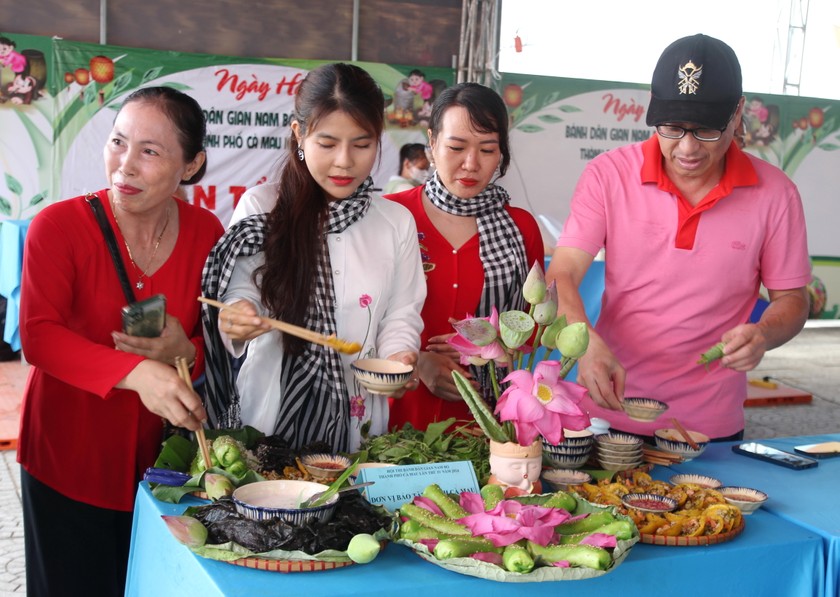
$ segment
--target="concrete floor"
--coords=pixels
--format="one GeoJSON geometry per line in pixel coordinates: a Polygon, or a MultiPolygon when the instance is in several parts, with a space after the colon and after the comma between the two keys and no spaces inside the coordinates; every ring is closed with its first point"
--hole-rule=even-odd
{"type": "MultiPolygon", "coordinates": [[[[810,404],[746,408],[746,438],[754,439],[840,432],[840,322],[810,322],[797,337],[784,346],[767,353],[758,368],[750,374],[751,378],[769,377],[785,385],[810,393],[813,397],[810,404]]],[[[0,450],[0,597],[25,595],[25,569],[20,492],[20,478],[15,449],[0,450]]],[[[0,398],[3,393],[16,392],[18,397],[27,368],[18,362],[0,363],[0,398]]]]}

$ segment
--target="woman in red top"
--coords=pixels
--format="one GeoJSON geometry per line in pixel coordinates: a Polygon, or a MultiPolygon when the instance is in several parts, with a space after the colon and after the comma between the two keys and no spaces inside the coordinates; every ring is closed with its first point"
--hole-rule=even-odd
{"type": "Polygon", "coordinates": [[[27,235],[24,258],[20,323],[24,355],[32,365],[23,400],[18,458],[21,466],[28,595],[120,595],[124,593],[135,491],[145,469],[153,464],[160,447],[163,417],[178,427],[196,430],[206,416],[200,400],[172,366],[177,356],[193,364],[194,376],[203,368],[199,294],[203,261],[224,230],[214,214],[174,198],[180,184],[195,184],[205,172],[205,121],[201,108],[192,98],[171,88],[156,87],[137,90],[124,101],[103,151],[109,189],[49,205],[33,219],[27,235]],[[158,338],[131,337],[121,332],[121,310],[126,302],[116,269],[88,199],[98,198],[112,230],[137,301],[161,293],[168,299],[164,330],[158,338]]]}
{"type": "Polygon", "coordinates": [[[400,427],[407,422],[423,430],[429,423],[453,417],[463,420],[472,420],[470,412],[454,385],[451,372],[456,370],[482,384],[478,370],[467,371],[459,363],[459,355],[446,342],[453,334],[451,320],[473,315],[489,316],[493,305],[500,312],[523,307],[521,287],[533,262],[543,263],[544,249],[538,225],[533,216],[524,210],[510,206],[507,191],[492,182],[505,173],[510,162],[507,110],[500,96],[489,88],[473,83],[465,83],[446,88],[435,101],[430,119],[429,140],[436,173],[425,185],[387,197],[407,207],[415,217],[427,284],[427,296],[422,313],[424,328],[418,369],[421,386],[391,403],[390,425],[400,427]]]}

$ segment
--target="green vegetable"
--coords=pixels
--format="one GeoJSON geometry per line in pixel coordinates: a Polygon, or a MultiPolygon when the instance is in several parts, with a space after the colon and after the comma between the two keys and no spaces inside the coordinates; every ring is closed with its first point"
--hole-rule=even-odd
{"type": "Polygon", "coordinates": [[[445,517],[439,516],[425,509],[410,503],[405,503],[399,510],[400,514],[418,522],[423,525],[442,533],[446,533],[452,535],[459,535],[472,536],[471,532],[467,527],[445,517]]]}
{"type": "Polygon", "coordinates": [[[356,469],[359,463],[358,457],[321,495],[310,504],[308,504],[308,507],[317,507],[326,503],[339,489],[356,469]]]}
{"type": "Polygon", "coordinates": [[[237,477],[241,477],[247,473],[249,469],[247,464],[243,460],[239,460],[225,468],[226,470],[237,477]]]}
{"type": "Polygon", "coordinates": [[[605,549],[588,545],[568,545],[544,546],[528,541],[528,549],[535,558],[546,563],[553,563],[567,560],[572,566],[585,567],[600,570],[606,570],[612,562],[610,553],[605,549]]]}
{"type": "Polygon", "coordinates": [[[475,553],[484,552],[494,552],[498,553],[502,550],[493,545],[490,540],[480,537],[459,537],[457,538],[440,540],[435,547],[433,552],[435,557],[440,560],[450,559],[456,557],[467,557],[475,553]]]}
{"type": "Polygon", "coordinates": [[[219,464],[223,467],[228,468],[236,462],[242,460],[244,448],[239,442],[229,435],[223,435],[213,440],[212,447],[212,453],[215,454],[219,464]]]}
{"type": "Polygon", "coordinates": [[[526,574],[532,571],[535,565],[534,559],[525,547],[519,543],[514,543],[505,547],[503,553],[503,567],[508,571],[526,574]]]}
{"type": "Polygon", "coordinates": [[[615,520],[615,516],[608,510],[603,510],[596,513],[591,513],[586,517],[576,521],[572,522],[563,523],[555,527],[556,532],[563,535],[587,532],[592,532],[597,528],[615,520]]]}
{"type": "Polygon", "coordinates": [[[504,490],[500,485],[494,484],[490,484],[483,486],[480,490],[480,494],[484,502],[484,507],[486,511],[493,509],[498,503],[504,499],[504,490]]]}
{"type": "Polygon", "coordinates": [[[509,442],[514,440],[508,436],[503,427],[495,417],[487,404],[478,394],[476,390],[468,380],[457,371],[452,371],[452,376],[458,390],[482,430],[489,439],[501,443],[509,442]]]}
{"type": "Polygon", "coordinates": [[[725,344],[724,342],[719,342],[705,352],[701,354],[700,358],[696,363],[705,365],[705,366],[708,371],[710,363],[723,357],[724,353],[723,351],[725,344]]]}
{"type": "Polygon", "coordinates": [[[234,490],[234,485],[228,478],[220,474],[206,473],[203,478],[205,491],[210,499],[214,501],[232,494],[234,490]]]}
{"type": "Polygon", "coordinates": [[[468,514],[463,508],[441,489],[439,485],[435,484],[431,484],[426,487],[423,492],[423,497],[430,499],[438,506],[446,517],[453,519],[465,518],[468,514]]]}
{"type": "Polygon", "coordinates": [[[570,512],[574,511],[577,506],[577,499],[572,495],[564,491],[559,490],[551,494],[549,498],[543,505],[545,507],[557,508],[564,509],[570,512]]]}
{"type": "Polygon", "coordinates": [[[601,526],[591,531],[565,535],[560,535],[560,544],[574,544],[579,543],[585,538],[595,533],[601,533],[615,536],[619,540],[630,540],[633,534],[634,526],[629,520],[619,519],[601,526]]]}
{"type": "Polygon", "coordinates": [[[207,444],[211,462],[209,467],[204,461],[201,449],[197,449],[195,456],[190,464],[189,473],[192,477],[212,467],[218,467],[220,464],[212,449],[212,444],[208,439],[207,444]]]}
{"type": "Polygon", "coordinates": [[[446,430],[456,422],[456,418],[450,418],[443,421],[429,424],[425,431],[416,429],[408,423],[398,430],[364,440],[360,454],[365,454],[362,462],[386,462],[396,464],[422,464],[436,462],[471,461],[480,480],[489,476],[489,445],[485,437],[462,432],[466,428],[472,426],[472,422],[456,428],[447,434],[446,430]]]}
{"type": "Polygon", "coordinates": [[[380,542],[371,535],[364,533],[353,535],[348,545],[347,552],[348,557],[354,562],[360,564],[365,564],[370,562],[376,558],[381,549],[380,542]]]}

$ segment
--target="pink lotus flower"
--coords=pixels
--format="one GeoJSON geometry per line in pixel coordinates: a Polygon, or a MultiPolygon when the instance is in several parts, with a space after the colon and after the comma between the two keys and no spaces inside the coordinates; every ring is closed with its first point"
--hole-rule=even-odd
{"type": "Polygon", "coordinates": [[[454,324],[457,333],[446,342],[460,353],[460,364],[465,365],[471,365],[482,366],[493,360],[499,367],[509,367],[509,357],[499,340],[499,314],[494,306],[490,316],[485,318],[469,317],[454,324]]]}
{"type": "Polygon", "coordinates": [[[461,505],[471,514],[457,521],[468,527],[474,536],[482,536],[488,539],[497,547],[503,547],[523,539],[527,539],[544,546],[549,544],[555,535],[555,526],[567,521],[570,517],[569,513],[561,509],[522,504],[514,500],[502,500],[492,509],[485,512],[481,497],[476,494],[477,499],[465,498],[462,492],[461,505]]]}
{"type": "Polygon", "coordinates": [[[362,294],[359,299],[359,304],[361,308],[367,308],[372,302],[372,298],[370,295],[366,294],[362,294]]]}
{"type": "Polygon", "coordinates": [[[586,388],[575,383],[563,381],[560,376],[561,364],[555,361],[545,361],[537,364],[533,374],[526,370],[516,370],[509,374],[503,381],[510,384],[498,400],[495,412],[502,422],[511,421],[516,431],[517,442],[521,445],[531,445],[541,434],[549,443],[556,444],[564,440],[563,429],[582,430],[590,424],[589,418],[578,405],[586,393],[586,388]]]}

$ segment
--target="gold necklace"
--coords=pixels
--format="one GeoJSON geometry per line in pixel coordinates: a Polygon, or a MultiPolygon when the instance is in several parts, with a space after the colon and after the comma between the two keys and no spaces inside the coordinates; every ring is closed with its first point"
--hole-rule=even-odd
{"type": "MultiPolygon", "coordinates": [[[[135,261],[132,254],[131,249],[123,233],[123,241],[126,248],[133,267],[139,274],[138,280],[135,285],[137,289],[142,290],[145,285],[142,278],[147,277],[147,273],[155,258],[170,219],[171,207],[171,203],[168,204],[165,222],[163,227],[156,240],[151,257],[147,263],[145,268],[140,268],[135,261]]],[[[115,221],[122,234],[121,227],[116,215],[116,209],[112,209],[115,221]]]]}

